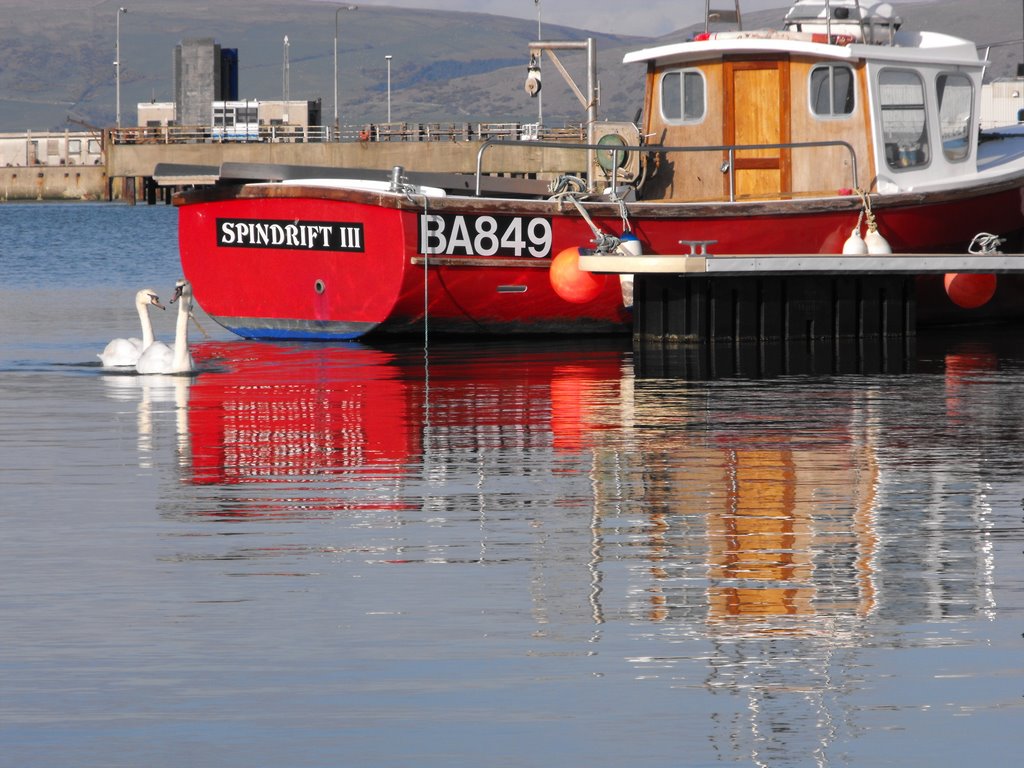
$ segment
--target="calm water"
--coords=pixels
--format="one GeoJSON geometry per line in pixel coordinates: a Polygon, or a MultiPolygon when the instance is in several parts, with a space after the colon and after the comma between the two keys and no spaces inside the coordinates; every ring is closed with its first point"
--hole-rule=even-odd
{"type": "MultiPolygon", "coordinates": [[[[991,765],[1017,765],[1021,746],[1024,632],[1024,333],[1012,330],[921,337],[908,355],[854,356],[850,374],[743,355],[706,358],[636,354],[626,342],[451,343],[328,346],[248,343],[199,316],[207,337],[193,329],[197,377],[140,377],[102,372],[95,356],[112,336],[137,335],[132,296],[147,284],[167,299],[178,275],[173,209],[100,205],[0,204],[0,385],[0,765],[13,767],[598,766],[958,766],[984,758],[991,765]]],[[[156,316],[158,338],[174,334],[171,311],[156,316]]]]}

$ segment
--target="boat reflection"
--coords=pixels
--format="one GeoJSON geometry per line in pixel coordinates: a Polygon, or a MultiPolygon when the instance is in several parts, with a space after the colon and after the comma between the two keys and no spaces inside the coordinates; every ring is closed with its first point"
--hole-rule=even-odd
{"type": "MultiPolygon", "coordinates": [[[[447,344],[429,351],[407,345],[388,348],[237,342],[203,344],[204,372],[176,395],[188,398],[187,424],[178,429],[183,481],[208,489],[191,507],[175,506],[174,516],[219,520],[329,518],[352,512],[401,520],[458,504],[464,515],[482,514],[498,505],[529,509],[522,492],[543,480],[555,496],[580,497],[574,480],[585,473],[592,516],[588,541],[571,545],[590,549],[602,541],[601,558],[628,556],[616,531],[624,516],[644,519],[644,535],[628,544],[645,552],[644,616],[654,622],[702,620],[702,632],[836,635],[838,618],[853,628],[879,607],[879,541],[894,518],[908,514],[897,505],[880,521],[881,500],[899,483],[933,490],[928,471],[882,458],[902,433],[882,430],[909,406],[888,392],[900,376],[781,378],[770,384],[738,377],[709,382],[638,375],[640,352],[615,342],[578,345],[447,344]],[[458,495],[464,487],[484,488],[473,498],[458,495]]],[[[992,369],[994,352],[951,346],[923,366],[942,360],[947,414],[979,411],[966,389],[978,372],[992,369]]],[[[904,457],[927,446],[898,445],[904,457]]],[[[151,433],[140,417],[140,441],[151,433]]],[[[915,530],[920,520],[900,521],[915,530]]]]}
{"type": "MultiPolygon", "coordinates": [[[[629,659],[639,677],[742,694],[746,713],[720,725],[723,751],[772,750],[772,727],[796,727],[794,719],[852,729],[840,698],[858,663],[859,649],[877,634],[879,616],[900,622],[973,616],[993,609],[991,548],[987,542],[986,453],[965,428],[956,474],[932,456],[935,431],[996,419],[1002,402],[985,385],[1000,359],[998,348],[946,342],[910,357],[893,354],[898,374],[835,373],[764,378],[691,376],[693,367],[653,369],[628,345],[443,344],[433,348],[300,345],[236,342],[201,345],[201,372],[187,388],[187,462],[178,476],[194,493],[167,506],[161,514],[181,523],[337,520],[345,529],[345,544],[371,564],[530,562],[530,599],[539,634],[570,616],[592,633],[585,642],[600,646],[605,623],[617,618],[629,621],[659,649],[656,655],[629,659]],[[912,382],[920,404],[902,390],[912,382]]],[[[349,551],[321,540],[234,549],[221,556],[234,562],[349,551]]],[[[780,760],[823,751],[830,737],[819,732],[819,742],[780,746],[780,760]]]]}
{"type": "MultiPolygon", "coordinates": [[[[906,363],[895,354],[889,373],[922,372],[920,376],[863,375],[834,369],[821,376],[750,380],[737,366],[707,366],[705,357],[655,350],[652,358],[639,360],[631,405],[634,460],[614,485],[644,489],[644,529],[634,537],[648,557],[633,569],[631,614],[659,627],[660,654],[630,659],[639,678],[735,694],[738,707],[732,717],[712,717],[712,738],[721,754],[761,765],[830,763],[829,745],[857,730],[856,709],[843,699],[864,663],[861,648],[881,641],[884,622],[953,621],[994,611],[989,499],[992,426],[1020,433],[1001,419],[1003,397],[992,395],[1001,356],[998,344],[948,335],[923,339],[920,352],[906,363]],[[949,443],[945,430],[957,430],[955,463],[940,453],[949,443]],[[704,379],[705,387],[693,387],[693,378],[704,379]]],[[[956,642],[937,628],[932,643],[956,642]]]]}
{"type": "Polygon", "coordinates": [[[195,484],[229,484],[259,482],[301,482],[302,478],[400,464],[412,454],[414,430],[410,394],[392,355],[357,346],[298,346],[243,342],[205,346],[210,364],[221,368],[197,378],[189,413],[189,429],[194,445],[193,465],[187,479],[195,484]]]}

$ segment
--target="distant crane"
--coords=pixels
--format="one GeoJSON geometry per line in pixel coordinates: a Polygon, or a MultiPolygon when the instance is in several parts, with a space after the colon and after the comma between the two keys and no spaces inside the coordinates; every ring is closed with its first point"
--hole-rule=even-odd
{"type": "Polygon", "coordinates": [[[90,136],[98,142],[101,148],[103,147],[103,129],[90,123],[83,119],[74,117],[71,113],[66,115],[66,123],[83,127],[90,132],[90,136]]]}
{"type": "Polygon", "coordinates": [[[67,123],[80,126],[99,135],[102,135],[102,129],[80,118],[75,117],[69,113],[66,117],[66,121],[67,123]]]}

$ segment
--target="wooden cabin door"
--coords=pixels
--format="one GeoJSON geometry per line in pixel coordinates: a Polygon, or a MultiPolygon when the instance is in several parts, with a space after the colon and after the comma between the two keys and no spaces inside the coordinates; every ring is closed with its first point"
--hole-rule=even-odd
{"type": "MultiPolygon", "coordinates": [[[[783,144],[790,141],[790,108],[789,59],[724,61],[724,145],[760,145],[783,144]]],[[[733,168],[736,199],[774,197],[787,194],[792,189],[790,150],[777,148],[736,151],[733,168]]],[[[725,174],[726,195],[728,194],[729,176],[725,174]]]]}

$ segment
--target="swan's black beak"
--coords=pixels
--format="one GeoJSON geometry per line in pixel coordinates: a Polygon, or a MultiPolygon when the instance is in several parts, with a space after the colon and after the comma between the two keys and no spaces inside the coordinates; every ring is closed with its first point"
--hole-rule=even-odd
{"type": "Polygon", "coordinates": [[[163,310],[167,308],[164,305],[160,303],[158,296],[154,294],[149,294],[151,304],[156,306],[163,310]]]}

